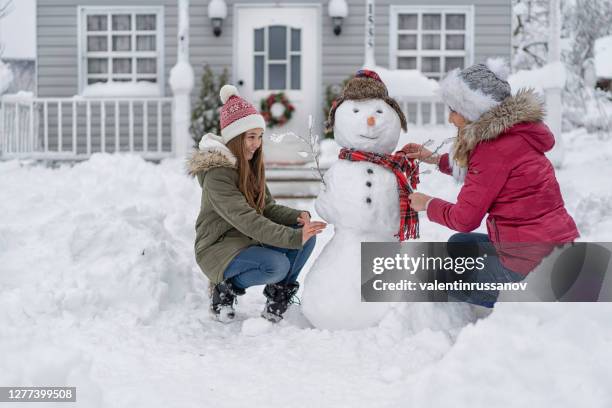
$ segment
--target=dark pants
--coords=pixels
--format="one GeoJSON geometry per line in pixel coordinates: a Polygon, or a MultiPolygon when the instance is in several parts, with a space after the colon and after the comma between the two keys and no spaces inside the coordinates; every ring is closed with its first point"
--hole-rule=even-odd
{"type": "Polygon", "coordinates": [[[224,272],[224,279],[231,279],[232,283],[239,288],[244,289],[252,286],[279,283],[285,284],[295,282],[304,265],[310,256],[315,246],[316,241],[316,237],[314,236],[305,243],[301,249],[294,249],[280,248],[266,245],[262,246],[256,245],[251,246],[244,249],[232,260],[224,272]]]}
{"type": "MultiPolygon", "coordinates": [[[[500,262],[499,257],[494,246],[486,234],[476,233],[457,233],[450,237],[447,248],[449,255],[454,258],[461,257],[471,257],[475,258],[480,256],[484,258],[484,268],[480,270],[473,268],[461,274],[450,272],[447,276],[447,281],[460,280],[471,283],[508,283],[519,282],[526,277],[507,268],[500,262]]],[[[492,308],[497,300],[498,295],[498,291],[475,291],[452,291],[448,293],[449,297],[462,301],[487,307],[492,308]]]]}

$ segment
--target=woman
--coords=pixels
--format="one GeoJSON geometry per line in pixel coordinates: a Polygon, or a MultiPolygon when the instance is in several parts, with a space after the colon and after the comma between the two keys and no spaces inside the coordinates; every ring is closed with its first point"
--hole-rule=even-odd
{"type": "Polygon", "coordinates": [[[201,209],[196,222],[196,234],[195,251],[197,263],[211,282],[211,313],[218,321],[229,322],[235,317],[234,306],[237,296],[244,294],[247,287],[258,285],[266,285],[263,292],[267,300],[262,317],[274,322],[280,321],[292,298],[300,288],[296,279],[315,246],[315,236],[325,228],[326,224],[319,222],[311,222],[309,213],[279,205],[274,202],[266,185],[262,147],[262,136],[265,129],[265,121],[252,105],[240,97],[235,87],[225,84],[220,93],[223,104],[220,115],[221,137],[209,133],[204,136],[189,163],[189,174],[197,177],[202,189],[201,209]]]}
{"type": "MultiPolygon", "coordinates": [[[[441,83],[440,87],[443,100],[450,108],[449,122],[458,127],[458,136],[452,151],[452,159],[449,154],[437,155],[417,144],[409,144],[404,147],[407,156],[437,165],[441,171],[465,182],[455,204],[420,193],[410,195],[412,209],[426,212],[430,220],[460,232],[449,239],[449,253],[454,257],[453,248],[461,248],[471,244],[488,254],[484,271],[475,270],[462,280],[482,282],[513,282],[523,280],[555,246],[550,244],[573,242],[579,235],[574,221],[565,208],[553,167],[544,154],[554,146],[554,137],[543,121],[545,113],[544,105],[532,91],[524,90],[512,97],[505,73],[493,71],[489,66],[478,64],[465,69],[452,71],[441,83]],[[489,213],[487,220],[487,234],[470,233],[480,225],[485,213],[489,213]]],[[[464,300],[490,307],[496,302],[497,292],[463,294],[464,300]]]]}

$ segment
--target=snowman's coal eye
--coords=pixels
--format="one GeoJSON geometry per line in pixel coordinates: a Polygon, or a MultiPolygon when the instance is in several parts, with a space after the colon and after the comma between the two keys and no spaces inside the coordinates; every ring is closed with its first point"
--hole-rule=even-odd
{"type": "Polygon", "coordinates": [[[355,108],[353,108],[353,112],[356,113],[360,112],[359,111],[359,109],[355,108]]]}
{"type": "Polygon", "coordinates": [[[377,111],[376,112],[380,114],[384,113],[383,112],[383,110],[381,109],[377,109],[377,111]]]}

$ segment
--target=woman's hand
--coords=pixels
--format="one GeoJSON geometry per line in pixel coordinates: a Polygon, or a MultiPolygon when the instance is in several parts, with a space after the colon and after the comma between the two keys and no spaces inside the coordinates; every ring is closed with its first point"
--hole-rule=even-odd
{"type": "Polygon", "coordinates": [[[298,225],[302,226],[310,222],[310,213],[306,211],[303,212],[302,211],[298,217],[297,216],[297,221],[298,225]]]}
{"type": "Polygon", "coordinates": [[[418,211],[423,211],[426,209],[426,205],[429,200],[433,198],[432,197],[424,194],[422,193],[416,192],[409,195],[410,202],[410,206],[413,210],[418,211]]]}
{"type": "Polygon", "coordinates": [[[422,161],[429,164],[438,164],[440,159],[439,155],[435,154],[426,148],[422,145],[415,143],[408,143],[400,150],[405,153],[407,158],[416,159],[422,161]]]}
{"type": "Polygon", "coordinates": [[[302,230],[302,240],[305,244],[309,239],[315,235],[319,234],[321,232],[326,228],[327,224],[323,222],[317,221],[312,222],[308,221],[303,225],[302,230]]]}

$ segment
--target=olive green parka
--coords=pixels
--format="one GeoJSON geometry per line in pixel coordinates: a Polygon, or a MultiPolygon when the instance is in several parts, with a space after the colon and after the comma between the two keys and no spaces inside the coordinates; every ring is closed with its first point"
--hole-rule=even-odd
{"type": "Polygon", "coordinates": [[[197,178],[202,189],[201,206],[196,222],[195,256],[198,264],[204,273],[213,284],[223,281],[223,273],[229,264],[241,250],[249,246],[265,244],[283,248],[298,249],[302,247],[302,230],[290,227],[297,223],[297,219],[302,211],[289,208],[275,203],[266,185],[265,207],[261,215],[249,205],[245,197],[238,188],[239,175],[236,166],[236,158],[223,143],[209,141],[205,144],[201,143],[199,148],[188,160],[188,173],[197,178]]]}

